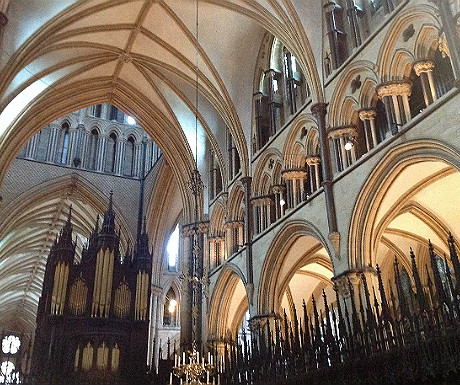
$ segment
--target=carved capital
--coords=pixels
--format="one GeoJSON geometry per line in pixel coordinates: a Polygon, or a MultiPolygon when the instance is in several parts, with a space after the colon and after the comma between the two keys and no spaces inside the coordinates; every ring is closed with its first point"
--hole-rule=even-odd
{"type": "Polygon", "coordinates": [[[281,194],[285,192],[286,190],[286,186],[284,185],[274,185],[272,188],[273,193],[281,194]]]}
{"type": "Polygon", "coordinates": [[[243,226],[244,226],[244,221],[236,220],[235,221],[231,221],[227,222],[224,223],[224,228],[229,229],[237,228],[243,226]]]}
{"type": "Polygon", "coordinates": [[[386,82],[381,84],[376,87],[376,91],[380,99],[382,99],[386,96],[406,95],[409,96],[411,95],[412,83],[406,79],[402,81],[398,81],[386,82]]]}
{"type": "Polygon", "coordinates": [[[345,126],[341,126],[330,128],[328,131],[328,137],[332,139],[336,139],[342,137],[351,137],[356,138],[358,137],[358,133],[357,128],[353,125],[343,125],[345,126]]]}
{"type": "Polygon", "coordinates": [[[322,115],[325,116],[327,112],[327,107],[328,105],[329,104],[320,102],[315,104],[311,107],[311,111],[314,116],[317,117],[322,115]]]}
{"type": "Polygon", "coordinates": [[[282,171],[282,175],[285,180],[304,179],[307,177],[307,171],[304,169],[290,169],[282,171]]]}
{"type": "Polygon", "coordinates": [[[321,164],[321,160],[320,157],[316,156],[308,156],[306,159],[307,166],[308,165],[310,166],[315,165],[319,165],[321,164]]]}
{"type": "Polygon", "coordinates": [[[424,59],[426,60],[421,60],[414,63],[413,67],[415,72],[416,72],[417,76],[420,76],[422,72],[429,73],[427,72],[432,72],[434,68],[434,64],[433,60],[429,59],[424,59]]]}
{"type": "Polygon", "coordinates": [[[359,117],[361,121],[370,120],[374,120],[377,115],[376,111],[372,109],[363,109],[359,111],[359,117]]]}

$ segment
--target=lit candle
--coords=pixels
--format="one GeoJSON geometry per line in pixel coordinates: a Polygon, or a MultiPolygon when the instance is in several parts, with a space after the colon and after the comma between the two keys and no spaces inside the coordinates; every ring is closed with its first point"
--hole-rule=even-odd
{"type": "Polygon", "coordinates": [[[175,355],[175,367],[179,366],[178,365],[178,358],[176,353],[175,355]]]}
{"type": "Polygon", "coordinates": [[[171,371],[170,376],[170,385],[172,385],[173,381],[172,383],[173,379],[173,375],[171,371]]]}
{"type": "Polygon", "coordinates": [[[184,365],[186,361],[185,360],[185,352],[183,352],[183,358],[182,361],[184,365]]]}
{"type": "Polygon", "coordinates": [[[206,383],[209,384],[210,374],[208,370],[207,372],[207,379],[206,383]]]}

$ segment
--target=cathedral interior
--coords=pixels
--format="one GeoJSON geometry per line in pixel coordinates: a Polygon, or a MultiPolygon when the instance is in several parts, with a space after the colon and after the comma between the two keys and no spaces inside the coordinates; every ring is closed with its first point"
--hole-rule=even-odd
{"type": "Polygon", "coordinates": [[[460,16],[459,0],[0,0],[0,384],[325,384],[460,384],[460,16]]]}

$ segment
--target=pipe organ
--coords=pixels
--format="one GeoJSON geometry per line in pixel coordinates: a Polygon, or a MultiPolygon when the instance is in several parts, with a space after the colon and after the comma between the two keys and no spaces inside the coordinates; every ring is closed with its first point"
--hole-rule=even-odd
{"type": "Polygon", "coordinates": [[[43,288],[39,303],[31,374],[38,385],[63,383],[74,384],[90,383],[95,384],[123,384],[128,382],[142,384],[147,377],[147,352],[152,259],[145,227],[140,235],[133,253],[129,253],[122,258],[119,247],[120,235],[116,230],[112,199],[110,194],[109,206],[104,215],[102,226],[97,223],[82,254],[81,262],[75,263],[75,243],[72,239],[71,209],[65,225],[53,244],[47,261],[43,288]]]}

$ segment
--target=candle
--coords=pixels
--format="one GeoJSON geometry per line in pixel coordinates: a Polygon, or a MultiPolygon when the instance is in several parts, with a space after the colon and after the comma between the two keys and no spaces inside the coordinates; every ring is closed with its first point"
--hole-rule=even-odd
{"type": "Polygon", "coordinates": [[[177,360],[178,358],[176,353],[175,355],[175,367],[179,366],[178,365],[178,361],[177,360]]]}
{"type": "Polygon", "coordinates": [[[183,358],[182,361],[184,365],[186,361],[185,360],[185,352],[183,352],[183,358]]]}
{"type": "Polygon", "coordinates": [[[173,379],[173,375],[171,371],[170,376],[170,385],[172,385],[173,381],[172,383],[173,379]]]}
{"type": "Polygon", "coordinates": [[[210,374],[208,370],[207,372],[207,379],[206,383],[209,384],[210,374]]]}

